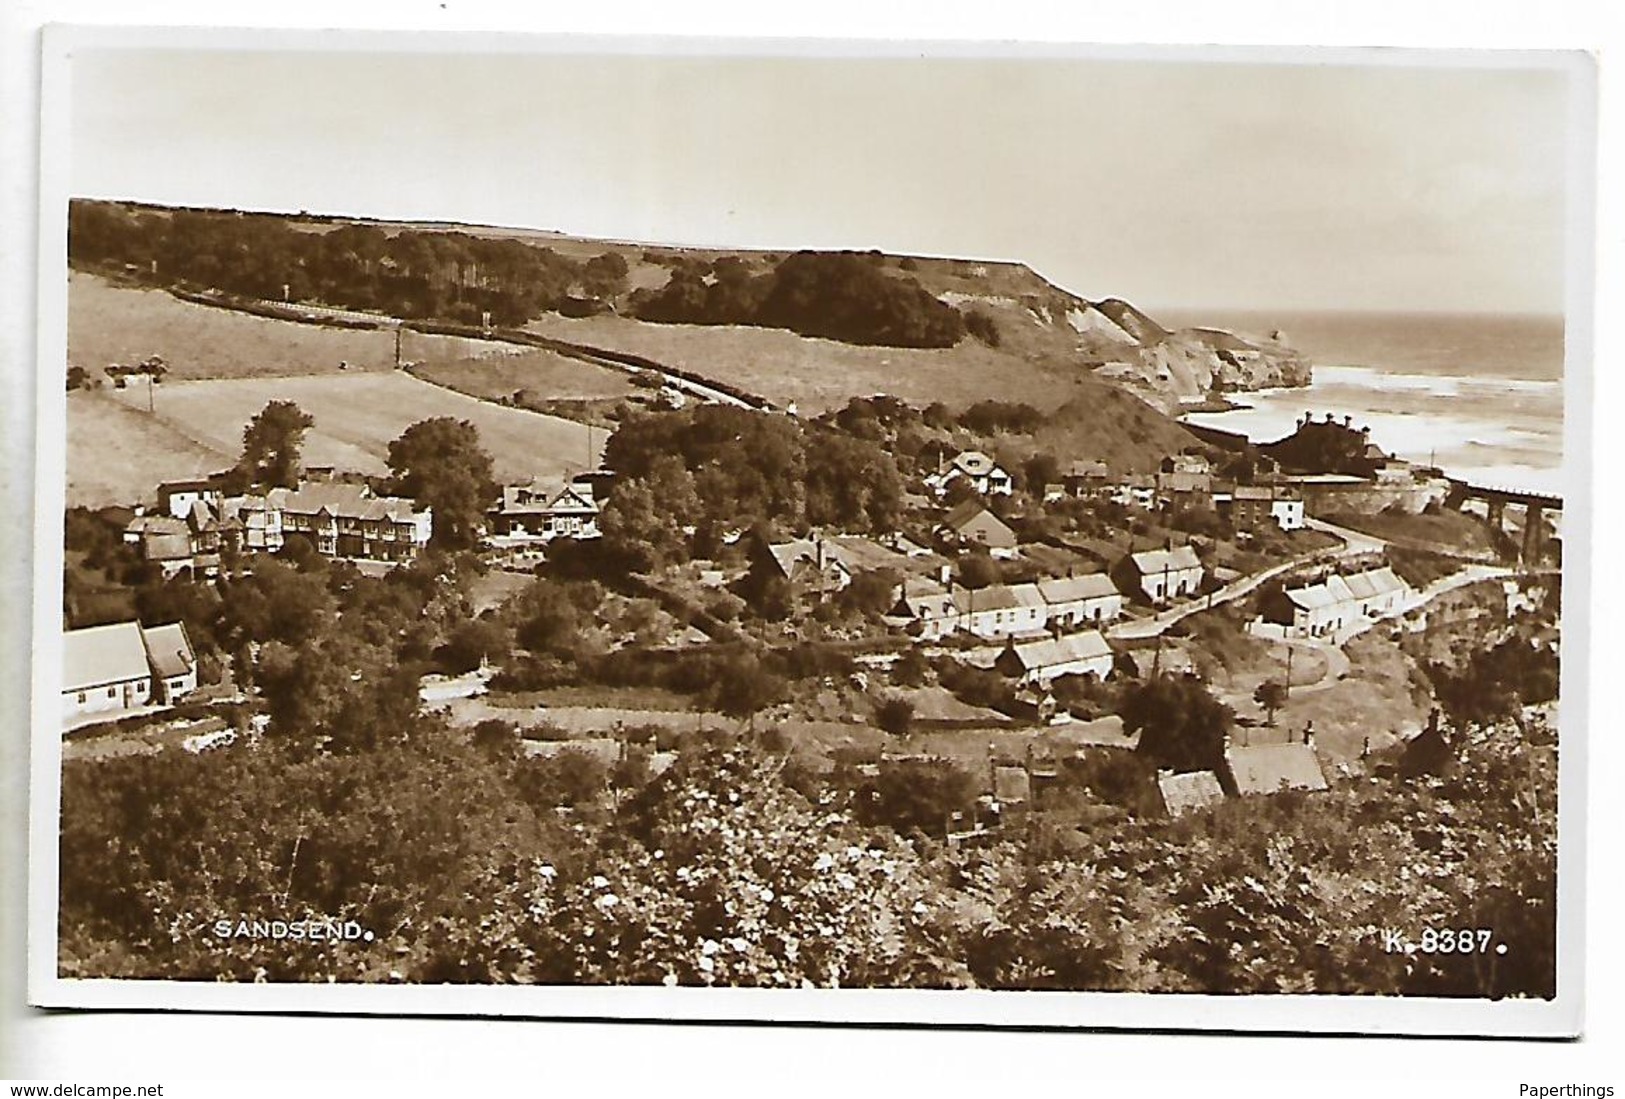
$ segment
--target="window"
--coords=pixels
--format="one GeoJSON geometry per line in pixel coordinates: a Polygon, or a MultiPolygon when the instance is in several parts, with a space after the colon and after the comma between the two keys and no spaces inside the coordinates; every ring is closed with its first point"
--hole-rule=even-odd
{"type": "Polygon", "coordinates": [[[116,687],[109,687],[106,693],[107,697],[111,699],[116,697],[116,687]]]}

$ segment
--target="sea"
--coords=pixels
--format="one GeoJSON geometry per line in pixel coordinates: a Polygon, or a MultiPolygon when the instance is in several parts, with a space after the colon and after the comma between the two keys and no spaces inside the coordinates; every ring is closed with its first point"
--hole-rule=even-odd
{"type": "Polygon", "coordinates": [[[1443,468],[1446,473],[1481,485],[1561,494],[1563,486],[1564,328],[1562,316],[1356,313],[1168,314],[1163,323],[1225,328],[1247,336],[1281,332],[1286,343],[1308,356],[1314,365],[1310,386],[1226,395],[1242,409],[1187,414],[1185,421],[1246,434],[1257,443],[1290,436],[1302,414],[1350,416],[1355,426],[1370,426],[1373,443],[1398,457],[1443,468]]]}

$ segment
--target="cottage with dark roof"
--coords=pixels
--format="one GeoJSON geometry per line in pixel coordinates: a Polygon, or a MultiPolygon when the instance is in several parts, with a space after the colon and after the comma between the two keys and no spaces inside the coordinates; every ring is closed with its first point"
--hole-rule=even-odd
{"type": "Polygon", "coordinates": [[[853,570],[844,552],[832,542],[821,537],[777,543],[763,543],[756,554],[756,564],[790,583],[798,595],[825,596],[844,590],[853,580],[853,570]]]}
{"type": "Polygon", "coordinates": [[[1015,554],[1019,542],[1013,530],[975,500],[962,503],[950,511],[936,528],[936,535],[945,542],[959,546],[985,546],[995,557],[1009,557],[1015,554]]]}
{"type": "Polygon", "coordinates": [[[1004,675],[1016,679],[1019,685],[1046,685],[1062,677],[1072,675],[1091,675],[1100,681],[1109,678],[1113,664],[1113,651],[1099,631],[1089,630],[1081,633],[1017,643],[1013,639],[995,660],[995,667],[1004,675]]]}
{"type": "Polygon", "coordinates": [[[908,578],[902,585],[898,600],[888,615],[910,635],[924,641],[935,641],[955,631],[959,623],[959,613],[953,594],[941,585],[926,578],[908,578]]]}

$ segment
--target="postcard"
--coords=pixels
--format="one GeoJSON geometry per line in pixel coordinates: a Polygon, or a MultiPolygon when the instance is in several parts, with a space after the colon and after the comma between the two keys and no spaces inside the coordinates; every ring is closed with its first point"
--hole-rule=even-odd
{"type": "Polygon", "coordinates": [[[30,1002],[54,1007],[1557,1036],[1579,1031],[1590,440],[1591,324],[1594,68],[1583,54],[424,35],[54,27],[45,38],[30,930],[30,1002]]]}

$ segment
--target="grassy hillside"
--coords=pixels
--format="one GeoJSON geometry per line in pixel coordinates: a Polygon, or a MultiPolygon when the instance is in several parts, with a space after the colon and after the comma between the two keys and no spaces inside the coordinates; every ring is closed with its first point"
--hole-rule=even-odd
{"type": "Polygon", "coordinates": [[[912,349],[865,347],[800,336],[787,331],[754,327],[651,324],[610,315],[576,319],[547,315],[527,327],[543,335],[639,355],[736,385],[782,405],[795,402],[803,413],[813,414],[844,405],[851,397],[887,393],[921,406],[939,400],[957,409],[990,397],[1028,403],[1047,411],[1063,405],[1088,378],[1083,374],[1029,361],[969,339],[950,349],[912,349]]]}
{"type": "MultiPolygon", "coordinates": [[[[350,330],[276,320],[183,301],[161,290],[116,285],[94,274],[71,272],[68,295],[68,364],[81,366],[94,378],[101,379],[108,364],[137,362],[157,353],[167,361],[172,380],[337,374],[342,361],[352,370],[388,370],[394,366],[394,332],[350,330]]],[[[403,353],[406,358],[429,361],[467,357],[471,341],[413,333],[406,335],[403,353]]]]}
{"type": "MultiPolygon", "coordinates": [[[[385,474],[388,444],[414,422],[436,416],[451,415],[474,422],[502,480],[518,480],[579,470],[589,463],[587,428],[571,421],[495,405],[443,389],[399,372],[297,377],[253,378],[165,383],[157,391],[156,413],[147,414],[145,388],[71,393],[68,402],[68,503],[94,506],[150,500],[157,482],[209,472],[230,465],[239,454],[243,427],[270,399],[292,400],[316,419],[304,447],[305,462],[373,475],[385,474]]],[[[595,439],[595,450],[601,450],[602,436],[595,439]]]]}

